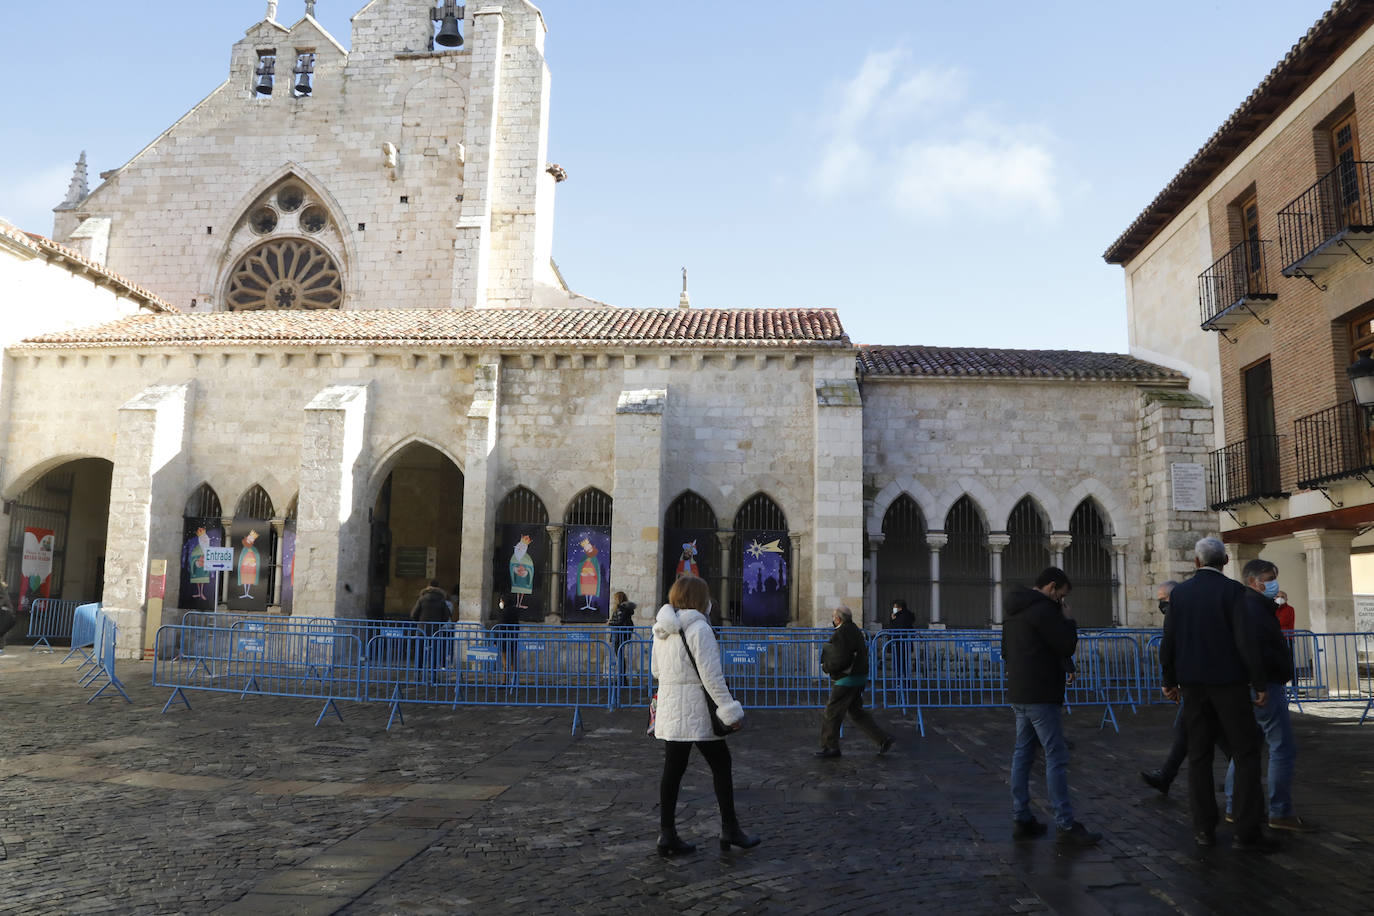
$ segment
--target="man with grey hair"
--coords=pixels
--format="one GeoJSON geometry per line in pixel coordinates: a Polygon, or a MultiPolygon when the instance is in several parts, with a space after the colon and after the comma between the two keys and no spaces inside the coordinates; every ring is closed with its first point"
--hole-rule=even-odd
{"type": "Polygon", "coordinates": [[[863,634],[854,623],[852,611],[841,604],[832,613],[833,635],[821,655],[821,667],[832,679],[831,693],[823,715],[820,740],[821,747],[814,756],[821,758],[840,758],[839,735],[841,722],[847,713],[856,726],[879,746],[879,753],[886,753],[893,745],[893,738],[880,727],[863,707],[862,696],[868,673],[868,658],[867,647],[863,634]]]}
{"type": "Polygon", "coordinates": [[[1182,698],[1188,750],[1190,807],[1196,844],[1213,847],[1218,817],[1213,774],[1214,745],[1224,735],[1235,764],[1234,819],[1236,827],[1233,849],[1272,853],[1278,845],[1262,831],[1264,805],[1260,774],[1260,733],[1252,709],[1266,704],[1268,686],[1258,635],[1250,622],[1245,586],[1221,573],[1228,560],[1224,544],[1216,538],[1203,538],[1194,545],[1197,574],[1172,590],[1159,654],[1164,695],[1173,702],[1182,698]]]}

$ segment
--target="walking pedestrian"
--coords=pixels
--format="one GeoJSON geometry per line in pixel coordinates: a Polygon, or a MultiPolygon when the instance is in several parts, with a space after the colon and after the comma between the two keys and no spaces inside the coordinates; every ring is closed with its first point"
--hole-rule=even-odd
{"type": "MultiPolygon", "coordinates": [[[[1177,710],[1173,725],[1173,738],[1170,749],[1163,765],[1160,769],[1141,771],[1141,778],[1149,786],[1166,795],[1187,756],[1187,737],[1184,725],[1183,710],[1180,703],[1177,710]]],[[[1168,580],[1157,587],[1158,606],[1161,614],[1167,616],[1170,606],[1170,595],[1178,583],[1173,580],[1168,580]]]]}
{"type": "MultiPolygon", "coordinates": [[[[1268,747],[1268,824],[1270,828],[1309,833],[1314,828],[1295,813],[1292,790],[1298,746],[1292,728],[1285,686],[1293,677],[1294,669],[1291,648],[1283,632],[1274,598],[1278,591],[1278,567],[1268,560],[1256,559],[1248,562],[1242,570],[1242,577],[1250,592],[1246,597],[1253,624],[1257,632],[1267,681],[1268,702],[1254,708],[1253,714],[1263,733],[1268,747]]],[[[1226,775],[1227,816],[1233,818],[1233,804],[1235,765],[1233,760],[1226,775]]]]}
{"type": "Polygon", "coordinates": [[[1008,696],[1015,717],[1016,737],[1011,763],[1010,776],[1015,839],[1027,839],[1047,833],[1047,825],[1035,818],[1030,806],[1029,777],[1037,746],[1044,749],[1046,787],[1054,810],[1058,844],[1092,847],[1102,838],[1075,819],[1068,787],[1069,748],[1063,732],[1061,713],[1066,683],[1074,677],[1072,658],[1077,642],[1077,627],[1064,602],[1072,587],[1067,575],[1058,567],[1048,567],[1039,574],[1032,589],[1019,585],[1007,595],[1002,641],[1008,696]]]}
{"type": "Polygon", "coordinates": [[[1247,608],[1247,588],[1221,573],[1228,560],[1224,544],[1216,538],[1203,538],[1195,544],[1195,575],[1172,590],[1160,651],[1163,693],[1172,702],[1182,698],[1188,747],[1189,795],[1195,842],[1202,847],[1214,846],[1218,815],[1212,767],[1215,743],[1224,734],[1235,762],[1233,849],[1263,853],[1274,852],[1279,845],[1262,830],[1263,808],[1259,755],[1260,731],[1252,711],[1269,703],[1268,686],[1258,639],[1247,608]]]}
{"type": "Polygon", "coordinates": [[[613,651],[612,668],[619,673],[621,685],[628,685],[628,678],[626,671],[629,660],[623,656],[622,647],[633,637],[634,615],[637,605],[629,600],[624,591],[616,591],[612,597],[612,611],[607,621],[613,651]]]}
{"type": "Polygon", "coordinates": [[[903,682],[911,676],[912,632],[915,627],[915,616],[909,609],[905,599],[898,598],[893,601],[890,617],[885,628],[891,631],[887,648],[888,657],[892,659],[899,677],[903,682]]]}
{"type": "Polygon", "coordinates": [[[692,746],[696,746],[711,768],[713,785],[721,820],[720,849],[727,852],[731,846],[751,849],[761,841],[740,828],[734,801],[731,755],[726,740],[714,732],[708,700],[714,702],[719,720],[736,731],[743,726],[744,710],[731,694],[722,672],[720,650],[707,618],[711,605],[708,583],[695,576],[683,575],[674,582],[669,593],[669,602],[659,610],[653,628],[651,671],[658,684],[654,736],[665,742],[664,765],[660,785],[660,832],[657,843],[658,854],[667,857],[695,852],[696,846],[679,838],[675,824],[676,804],[692,746]]]}
{"type": "Polygon", "coordinates": [[[814,755],[819,758],[837,758],[841,756],[839,745],[840,726],[846,714],[879,748],[879,753],[885,754],[892,748],[893,737],[882,729],[864,708],[862,699],[868,676],[868,652],[863,634],[854,623],[852,612],[847,606],[837,606],[832,613],[833,633],[821,656],[821,669],[832,678],[831,692],[823,714],[820,736],[821,747],[814,755]]]}
{"type": "Polygon", "coordinates": [[[510,684],[514,684],[516,673],[518,636],[520,628],[519,607],[503,594],[498,597],[497,608],[498,622],[495,628],[497,641],[501,651],[501,660],[502,670],[510,673],[510,684]]]}
{"type": "Polygon", "coordinates": [[[451,612],[446,596],[437,579],[431,579],[428,586],[422,589],[410,612],[410,619],[415,622],[418,633],[423,638],[419,641],[417,656],[415,660],[416,667],[432,673],[447,665],[440,641],[436,636],[443,624],[449,621],[451,612]]]}

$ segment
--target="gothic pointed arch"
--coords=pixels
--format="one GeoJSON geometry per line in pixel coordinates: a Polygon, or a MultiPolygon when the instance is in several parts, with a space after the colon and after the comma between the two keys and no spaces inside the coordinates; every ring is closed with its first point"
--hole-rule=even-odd
{"type": "Polygon", "coordinates": [[[1034,497],[1026,494],[1015,504],[1006,521],[1006,532],[1010,540],[1003,554],[1002,579],[1004,586],[1024,585],[1031,586],[1040,572],[1051,564],[1051,551],[1050,542],[1051,526],[1048,513],[1034,497]]]}
{"type": "Polygon", "coordinates": [[[882,518],[881,543],[876,552],[876,599],[879,619],[887,620],[887,611],[897,599],[904,601],[915,616],[917,625],[925,626],[930,620],[930,552],[927,542],[928,526],[920,505],[910,494],[902,493],[890,502],[882,518]]]}
{"type": "Polygon", "coordinates": [[[662,558],[664,593],[678,577],[685,574],[695,575],[707,581],[713,595],[720,595],[719,585],[725,574],[721,566],[721,555],[717,516],[707,499],[695,491],[688,489],[679,494],[669,505],[664,515],[664,536],[662,558]]]}
{"type": "Polygon", "coordinates": [[[1113,609],[1116,582],[1110,520],[1094,497],[1087,497],[1077,504],[1069,523],[1070,543],[1064,554],[1064,569],[1072,584],[1072,606],[1079,625],[1086,627],[1103,627],[1113,625],[1113,609]]]}
{"type": "Polygon", "coordinates": [[[767,493],[759,491],[742,503],[733,520],[733,538],[730,550],[730,607],[727,612],[735,622],[747,626],[786,626],[792,615],[791,587],[793,575],[791,550],[787,518],[780,506],[767,493]]]}
{"type": "Polygon", "coordinates": [[[950,628],[981,628],[990,625],[992,591],[991,560],[988,542],[988,525],[979,506],[967,493],[957,499],[947,512],[944,522],[944,531],[948,540],[940,555],[941,618],[950,628]]]}
{"type": "Polygon", "coordinates": [[[585,622],[604,621],[610,614],[610,599],[609,574],[614,558],[611,538],[614,504],[611,495],[595,487],[588,487],[576,495],[566,508],[563,518],[564,536],[565,575],[561,592],[562,603],[561,618],[569,622],[585,622]]]}
{"type": "Polygon", "coordinates": [[[241,205],[221,254],[215,285],[220,309],[226,310],[293,309],[339,309],[344,305],[346,265],[351,261],[344,219],[335,202],[320,190],[318,184],[302,177],[297,169],[288,168],[241,205]]]}

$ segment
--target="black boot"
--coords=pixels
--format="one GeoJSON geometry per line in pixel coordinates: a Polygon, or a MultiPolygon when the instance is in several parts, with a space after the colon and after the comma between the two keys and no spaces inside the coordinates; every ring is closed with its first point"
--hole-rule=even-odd
{"type": "Polygon", "coordinates": [[[752,848],[760,844],[760,837],[744,833],[736,822],[723,822],[720,840],[720,851],[728,851],[732,845],[745,849],[752,848]]]}
{"type": "Polygon", "coordinates": [[[696,851],[696,846],[680,839],[676,832],[675,828],[662,828],[657,843],[657,851],[660,856],[667,857],[688,854],[696,851]]]}

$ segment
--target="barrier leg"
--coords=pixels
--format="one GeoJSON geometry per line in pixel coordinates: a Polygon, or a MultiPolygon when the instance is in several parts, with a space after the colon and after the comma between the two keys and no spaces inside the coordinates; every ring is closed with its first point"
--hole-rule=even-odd
{"type": "Polygon", "coordinates": [[[41,646],[46,647],[50,654],[53,650],[53,649],[46,636],[41,636],[35,644],[31,647],[31,651],[35,651],[41,646]]]}
{"type": "Polygon", "coordinates": [[[333,698],[329,698],[325,703],[316,721],[315,726],[317,727],[326,715],[332,708],[342,724],[343,718],[333,698]]]}
{"type": "Polygon", "coordinates": [[[251,691],[260,693],[261,689],[256,679],[256,675],[252,674],[242,691],[240,695],[240,701],[251,691]]]}
{"type": "Polygon", "coordinates": [[[917,706],[916,711],[918,722],[918,726],[921,737],[925,738],[925,731],[922,711],[921,707],[917,706]]]}
{"type": "Polygon", "coordinates": [[[162,709],[162,714],[165,714],[172,703],[179,697],[188,710],[191,708],[188,700],[181,687],[176,687],[169,697],[166,703],[162,709]]]}
{"type": "Polygon", "coordinates": [[[580,708],[575,706],[574,709],[574,714],[571,735],[576,736],[580,722],[580,708]]]}
{"type": "MultiPolygon", "coordinates": [[[[80,651],[82,647],[74,645],[60,663],[61,664],[65,664],[65,662],[80,651]]],[[[36,644],[35,646],[31,648],[36,648],[36,644]]]]}
{"type": "Polygon", "coordinates": [[[400,696],[399,685],[393,687],[393,691],[390,699],[391,709],[386,728],[389,732],[394,721],[399,717],[402,724],[404,724],[404,717],[400,707],[400,696]]]}
{"type": "Polygon", "coordinates": [[[1113,726],[1115,731],[1119,734],[1119,726],[1111,705],[1107,704],[1104,708],[1104,713],[1099,725],[1099,730],[1103,729],[1109,720],[1113,726]]]}
{"type": "Polygon", "coordinates": [[[1369,714],[1371,710],[1371,707],[1374,707],[1374,699],[1371,699],[1367,704],[1362,714],[1358,724],[1362,725],[1369,714]]]}
{"type": "Polygon", "coordinates": [[[111,675],[105,684],[100,687],[87,701],[88,704],[101,695],[112,685],[129,704],[133,703],[125,691],[122,684],[117,677],[111,675]]]}

